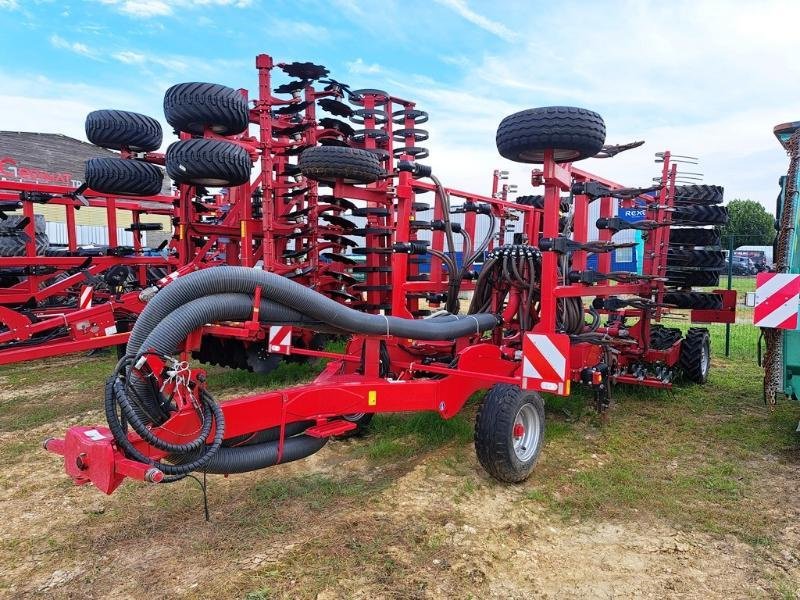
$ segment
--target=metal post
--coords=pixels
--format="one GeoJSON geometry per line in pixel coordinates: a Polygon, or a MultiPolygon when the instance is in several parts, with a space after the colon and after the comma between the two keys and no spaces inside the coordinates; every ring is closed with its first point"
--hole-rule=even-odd
{"type": "MultiPolygon", "coordinates": [[[[736,236],[732,234],[729,238],[728,270],[727,290],[732,290],[732,263],[734,248],[734,239],[736,236]]],[[[729,358],[730,350],[730,323],[726,323],[725,344],[725,354],[726,358],[729,358]]]]}

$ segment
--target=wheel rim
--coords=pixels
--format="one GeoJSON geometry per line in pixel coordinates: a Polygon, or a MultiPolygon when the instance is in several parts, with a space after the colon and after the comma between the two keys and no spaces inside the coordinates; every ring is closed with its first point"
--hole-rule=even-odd
{"type": "Polygon", "coordinates": [[[356,413],[344,415],[342,415],[342,418],[347,421],[354,422],[356,422],[363,418],[366,413],[362,412],[358,413],[356,413]]]}
{"type": "Polygon", "coordinates": [[[536,453],[541,435],[541,420],[538,413],[532,404],[525,404],[520,408],[515,417],[512,433],[513,446],[516,457],[522,462],[526,462],[532,459],[536,453]]]}
{"type": "Polygon", "coordinates": [[[710,363],[710,357],[707,344],[703,343],[701,347],[701,371],[703,378],[707,377],[709,369],[710,363]]]}

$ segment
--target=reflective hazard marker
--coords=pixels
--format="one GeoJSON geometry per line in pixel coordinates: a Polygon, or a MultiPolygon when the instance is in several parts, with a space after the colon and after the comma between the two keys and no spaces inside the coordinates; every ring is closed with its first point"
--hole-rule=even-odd
{"type": "Polygon", "coordinates": [[[543,391],[560,395],[568,395],[570,390],[569,379],[569,363],[570,345],[569,336],[562,334],[541,334],[527,333],[523,341],[522,389],[529,390],[543,391]]]}
{"type": "Polygon", "coordinates": [[[753,314],[753,322],[755,326],[769,328],[787,329],[794,330],[798,328],[798,309],[800,305],[800,275],[796,274],[776,273],[759,273],[756,277],[756,283],[755,304],[753,314]]]}
{"type": "Polygon", "coordinates": [[[292,326],[271,326],[269,330],[268,347],[270,353],[277,353],[290,354],[292,331],[292,326]]]}

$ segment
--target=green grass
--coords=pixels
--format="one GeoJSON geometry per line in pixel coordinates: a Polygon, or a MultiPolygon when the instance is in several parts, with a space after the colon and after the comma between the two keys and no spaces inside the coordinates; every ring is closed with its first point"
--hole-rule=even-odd
{"type": "Polygon", "coordinates": [[[363,481],[352,479],[337,479],[319,474],[311,474],[299,476],[262,481],[256,484],[252,491],[254,500],[259,504],[272,505],[283,502],[302,502],[311,508],[316,509],[324,508],[334,500],[363,494],[367,488],[363,481]]]}
{"type": "Polygon", "coordinates": [[[385,461],[410,457],[420,452],[437,448],[449,443],[464,444],[472,440],[473,432],[473,424],[461,413],[448,420],[442,419],[438,414],[430,412],[379,414],[372,419],[368,443],[358,446],[355,451],[375,461],[385,461]]]}
{"type": "Polygon", "coordinates": [[[526,500],[543,506],[568,519],[606,519],[648,514],[683,527],[717,533],[732,533],[754,546],[769,543],[774,534],[759,507],[765,500],[760,484],[763,469],[781,469],[780,461],[796,461],[800,444],[795,430],[800,414],[798,403],[784,401],[772,412],[760,402],[762,370],[754,363],[756,328],[736,324],[733,328],[731,359],[719,358],[724,327],[710,326],[715,356],[708,386],[678,384],[670,392],[624,385],[615,389],[616,405],[607,424],[600,426],[589,415],[575,421],[575,416],[591,398],[580,389],[569,398],[548,398],[548,435],[542,464],[537,470],[526,500]]]}

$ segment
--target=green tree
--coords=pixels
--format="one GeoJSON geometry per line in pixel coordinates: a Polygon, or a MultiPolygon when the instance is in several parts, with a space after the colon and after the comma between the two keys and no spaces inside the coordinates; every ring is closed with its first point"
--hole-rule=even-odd
{"type": "Polygon", "coordinates": [[[774,227],[774,216],[769,214],[759,202],[747,199],[734,199],[728,204],[729,216],[728,224],[722,228],[722,248],[729,248],[730,236],[734,235],[734,248],[745,245],[771,245],[776,233],[774,227]]]}

